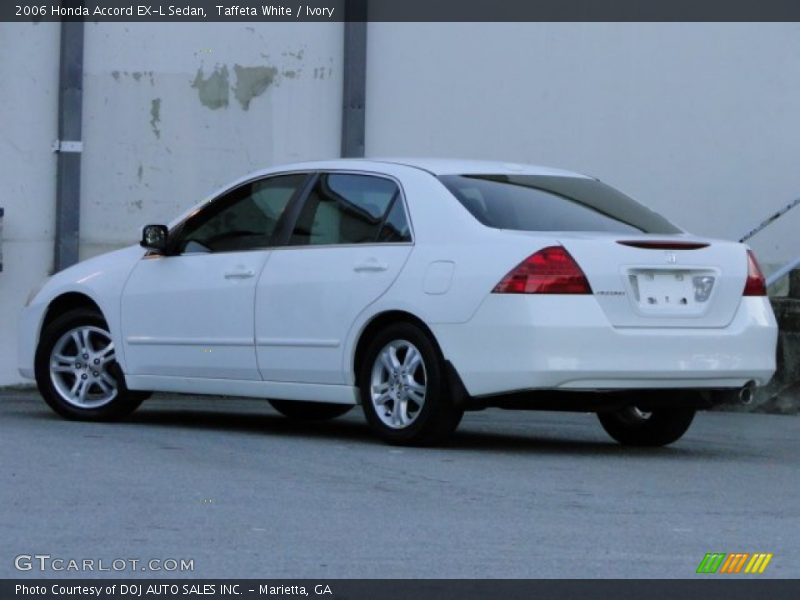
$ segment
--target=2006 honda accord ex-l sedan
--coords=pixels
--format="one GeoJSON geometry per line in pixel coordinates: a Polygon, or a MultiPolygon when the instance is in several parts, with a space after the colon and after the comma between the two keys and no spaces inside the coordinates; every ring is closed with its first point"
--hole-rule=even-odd
{"type": "Polygon", "coordinates": [[[153,391],[262,397],[289,418],[332,419],[361,404],[370,427],[383,439],[398,444],[433,444],[453,433],[465,411],[492,407],[596,412],[604,429],[621,444],[655,446],[673,443],[686,432],[697,410],[737,398],[747,402],[755,386],[766,384],[774,372],[777,329],[760,268],[745,244],[690,236],[664,218],[595,178],[549,168],[492,162],[413,160],[339,160],[288,165],[254,173],[225,188],[168,225],[145,225],[140,244],[88,260],[54,275],[29,300],[20,320],[20,373],[35,380],[47,404],[68,419],[104,420],[125,417],[153,391]]]}

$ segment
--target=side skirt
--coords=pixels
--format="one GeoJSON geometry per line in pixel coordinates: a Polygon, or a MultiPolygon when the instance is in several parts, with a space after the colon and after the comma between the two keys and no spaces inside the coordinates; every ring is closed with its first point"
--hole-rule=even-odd
{"type": "Polygon", "coordinates": [[[358,389],[352,386],[283,382],[195,378],[141,375],[125,375],[126,383],[129,389],[147,391],[171,392],[206,395],[227,395],[282,400],[310,401],[354,405],[358,403],[358,389]]]}

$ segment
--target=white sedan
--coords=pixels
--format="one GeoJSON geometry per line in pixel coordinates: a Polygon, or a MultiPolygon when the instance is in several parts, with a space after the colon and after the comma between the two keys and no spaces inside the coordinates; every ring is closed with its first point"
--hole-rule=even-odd
{"type": "Polygon", "coordinates": [[[737,394],[746,401],[755,386],[766,384],[774,372],[777,329],[761,273],[752,253],[743,244],[695,237],[597,179],[555,169],[505,163],[414,159],[410,160],[339,160],[289,165],[253,173],[223,189],[169,225],[145,225],[140,244],[88,260],[54,275],[31,297],[21,317],[19,352],[21,374],[35,379],[46,402],[63,417],[98,421],[129,415],[151,391],[248,396],[268,399],[279,412],[294,418],[334,418],[360,403],[371,428],[386,441],[402,444],[434,444],[454,432],[465,410],[494,407],[596,412],[604,429],[622,445],[667,445],[684,435],[697,411],[737,394]]]}

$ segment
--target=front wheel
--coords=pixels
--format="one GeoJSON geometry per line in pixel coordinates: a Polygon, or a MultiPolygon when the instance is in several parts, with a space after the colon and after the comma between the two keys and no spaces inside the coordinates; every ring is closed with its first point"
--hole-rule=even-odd
{"type": "Polygon", "coordinates": [[[634,406],[630,406],[617,411],[598,413],[598,418],[605,431],[615,440],[625,446],[656,447],[668,445],[680,439],[688,429],[692,422],[696,411],[690,408],[658,409],[651,411],[644,411],[634,406]]]}
{"type": "Polygon", "coordinates": [[[97,421],[117,419],[128,415],[138,407],[148,393],[128,391],[116,359],[116,350],[104,318],[94,310],[76,309],[61,315],[46,326],[42,333],[35,360],[35,374],[38,389],[49,406],[56,412],[65,418],[97,421]]]}
{"type": "Polygon", "coordinates": [[[390,443],[401,445],[433,445],[443,442],[457,428],[464,411],[455,405],[446,384],[444,362],[436,345],[422,329],[410,323],[396,323],[379,332],[370,342],[359,370],[358,382],[364,413],[369,424],[379,436],[390,443]]]}

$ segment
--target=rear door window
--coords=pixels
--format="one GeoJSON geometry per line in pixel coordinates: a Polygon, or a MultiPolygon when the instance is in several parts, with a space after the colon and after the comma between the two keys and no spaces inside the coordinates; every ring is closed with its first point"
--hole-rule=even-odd
{"type": "Polygon", "coordinates": [[[306,199],[290,238],[290,245],[328,245],[410,241],[410,234],[399,188],[395,182],[387,178],[359,174],[327,173],[321,175],[306,199]]]}

